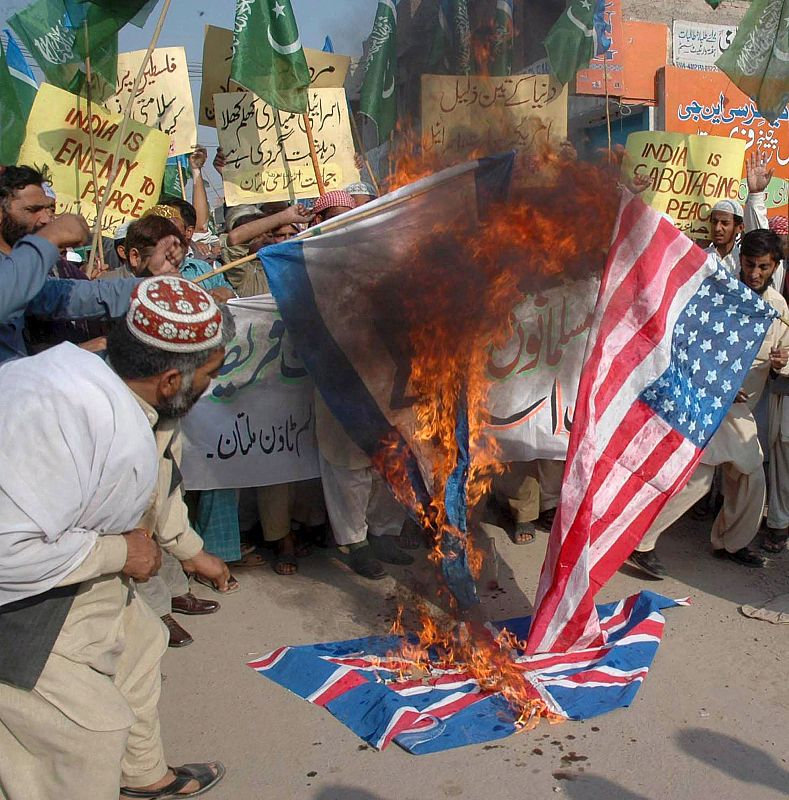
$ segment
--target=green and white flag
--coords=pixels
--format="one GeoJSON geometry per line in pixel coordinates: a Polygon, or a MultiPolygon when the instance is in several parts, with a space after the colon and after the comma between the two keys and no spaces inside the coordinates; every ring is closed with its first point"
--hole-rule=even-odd
{"type": "Polygon", "coordinates": [[[191,169],[189,165],[189,154],[175,156],[167,159],[162,183],[161,196],[171,198],[181,198],[186,199],[186,183],[192,176],[191,169]]]}
{"type": "Polygon", "coordinates": [[[122,15],[89,5],[79,20],[72,20],[65,0],[37,0],[9,18],[9,24],[25,45],[42,70],[48,82],[68,91],[78,94],[83,93],[86,85],[85,58],[89,54],[95,79],[93,85],[95,100],[102,100],[114,94],[117,74],[118,31],[124,23],[122,15]],[[88,26],[87,37],[82,24],[75,24],[80,20],[88,26]]]}
{"type": "Polygon", "coordinates": [[[438,23],[429,61],[431,70],[435,72],[469,75],[475,70],[472,54],[470,21],[468,7],[468,0],[439,0],[438,13],[438,23]]]}
{"type": "Polygon", "coordinates": [[[753,0],[740,25],[732,43],[716,62],[716,66],[724,72],[738,88],[754,100],[762,116],[771,123],[781,116],[789,102],[789,0],[753,0]]]}
{"type": "Polygon", "coordinates": [[[27,81],[15,76],[9,67],[10,52],[7,56],[0,43],[0,164],[8,165],[16,163],[20,149],[25,137],[26,123],[36,92],[35,83],[31,87],[27,81]]]}
{"type": "Polygon", "coordinates": [[[233,44],[232,79],[277,109],[295,113],[306,113],[308,109],[308,90],[310,75],[290,0],[237,0],[233,44]]]}
{"type": "Polygon", "coordinates": [[[397,68],[397,12],[395,0],[379,0],[375,20],[369,40],[369,47],[365,63],[365,75],[361,90],[360,111],[374,121],[377,127],[379,142],[387,138],[394,129],[397,118],[396,78],[397,68]]]}
{"type": "Polygon", "coordinates": [[[512,68],[513,41],[514,37],[513,10],[513,0],[497,0],[495,18],[495,38],[492,51],[491,68],[491,74],[495,76],[507,76],[511,74],[512,68]]]}
{"type": "Polygon", "coordinates": [[[572,0],[571,4],[552,27],[547,36],[544,43],[551,69],[561,83],[565,84],[571,81],[579,69],[587,67],[596,53],[596,38],[594,24],[594,15],[597,0],[572,0]]]}

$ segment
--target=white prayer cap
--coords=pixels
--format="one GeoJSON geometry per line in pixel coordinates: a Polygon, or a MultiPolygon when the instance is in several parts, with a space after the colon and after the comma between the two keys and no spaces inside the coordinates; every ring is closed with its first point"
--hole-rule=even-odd
{"type": "Polygon", "coordinates": [[[83,257],[72,249],[67,249],[65,256],[67,261],[78,264],[83,264],[83,257]]]}
{"type": "Polygon", "coordinates": [[[193,241],[210,245],[218,244],[220,240],[218,236],[210,231],[196,231],[192,237],[193,241]]]}
{"type": "Polygon", "coordinates": [[[726,199],[727,200],[722,200],[716,203],[711,210],[712,212],[716,212],[728,213],[741,218],[744,216],[743,206],[737,201],[726,199]]]}
{"type": "Polygon", "coordinates": [[[126,239],[127,233],[131,222],[125,222],[116,228],[114,235],[114,241],[122,241],[126,239]]]}
{"type": "Polygon", "coordinates": [[[376,197],[379,195],[371,184],[363,182],[357,182],[348,186],[345,191],[352,195],[360,194],[363,195],[368,195],[372,197],[376,197]]]}

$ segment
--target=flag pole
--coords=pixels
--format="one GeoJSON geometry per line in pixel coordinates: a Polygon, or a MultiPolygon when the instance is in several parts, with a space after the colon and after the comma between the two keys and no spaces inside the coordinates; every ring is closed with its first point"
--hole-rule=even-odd
{"type": "Polygon", "coordinates": [[[314,140],[313,135],[312,127],[309,114],[309,100],[307,112],[302,115],[304,122],[305,130],[308,140],[311,159],[319,193],[322,196],[326,194],[326,189],[321,172],[314,140]]]}
{"type": "Polygon", "coordinates": [[[609,166],[612,162],[613,155],[612,148],[612,131],[610,111],[608,78],[607,63],[607,52],[603,52],[603,64],[605,91],[606,115],[607,130],[608,150],[608,160],[609,166]]]}
{"type": "MultiPolygon", "coordinates": [[[[282,148],[282,155],[283,163],[286,179],[288,183],[288,189],[289,199],[292,204],[296,203],[295,189],[293,185],[293,179],[286,153],[284,148],[282,148]]],[[[280,114],[280,110],[275,107],[275,128],[278,136],[278,140],[282,141],[282,128],[280,114]]]]}
{"type": "Polygon", "coordinates": [[[182,199],[185,201],[187,200],[186,193],[186,186],[184,174],[181,163],[180,158],[176,156],[176,160],[181,190],[182,199]]]}
{"type": "Polygon", "coordinates": [[[376,177],[372,170],[371,166],[369,162],[352,108],[348,105],[348,109],[353,138],[364,163],[377,194],[380,196],[380,188],[376,177]]]}
{"type": "Polygon", "coordinates": [[[96,251],[102,228],[102,218],[111,194],[111,190],[120,171],[119,153],[130,121],[134,100],[145,71],[147,64],[158,41],[172,0],[165,0],[151,40],[132,87],[130,94],[122,119],[118,137],[113,157],[113,167],[99,207],[93,234],[89,262],[87,272],[88,278],[93,277],[93,267],[95,260],[96,251]]]}
{"type": "MultiPolygon", "coordinates": [[[[426,193],[432,189],[424,187],[421,191],[408,195],[395,198],[387,198],[386,202],[380,205],[374,200],[375,207],[370,210],[370,203],[363,206],[359,212],[354,215],[353,222],[369,218],[377,213],[390,210],[426,193]]],[[[288,241],[299,241],[338,229],[349,221],[342,215],[324,222],[318,228],[309,228],[293,237],[288,241]],[[317,234],[313,231],[319,230],[317,234]]],[[[219,268],[189,280],[198,284],[212,276],[224,273],[236,267],[252,262],[259,256],[255,253],[233,261],[219,268]]]]}
{"type": "MultiPolygon", "coordinates": [[[[92,94],[92,82],[93,78],[90,52],[89,35],[89,26],[86,18],[84,24],[85,46],[86,58],[85,56],[86,78],[86,96],[88,120],[88,132],[89,138],[91,170],[94,190],[94,204],[98,215],[100,203],[97,166],[96,162],[95,139],[95,134],[92,122],[93,111],[92,94]]],[[[89,265],[87,274],[91,275],[91,265],[89,265]]]]}

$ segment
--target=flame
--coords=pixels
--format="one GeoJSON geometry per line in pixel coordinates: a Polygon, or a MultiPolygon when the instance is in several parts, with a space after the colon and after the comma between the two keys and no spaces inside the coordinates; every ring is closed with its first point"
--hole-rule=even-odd
{"type": "MultiPolygon", "coordinates": [[[[398,276],[398,296],[404,298],[403,317],[411,349],[409,395],[415,397],[413,443],[430,454],[431,500],[426,508],[415,498],[399,437],[382,442],[374,463],[401,502],[412,510],[433,539],[429,559],[438,566],[446,556],[441,542],[453,538],[460,542],[476,578],[482,566],[482,554],[474,548],[472,538],[450,524],[444,500],[445,487],[457,464],[456,422],[464,400],[468,411],[470,463],[467,484],[468,509],[473,510],[488,493],[493,476],[502,470],[497,445],[486,424],[488,395],[492,380],[487,370],[489,348],[503,346],[511,335],[511,310],[529,293],[552,283],[579,278],[602,268],[620,202],[613,171],[577,160],[567,147],[557,151],[546,148],[532,154],[529,166],[534,172],[527,188],[517,191],[474,230],[456,223],[438,222],[407,274],[398,276]]],[[[392,681],[435,680],[446,671],[473,677],[484,692],[501,692],[513,708],[519,727],[534,727],[540,718],[559,719],[550,713],[525,676],[526,667],[516,661],[525,646],[505,630],[494,635],[484,628],[433,617],[421,601],[413,601],[418,616],[417,634],[405,638],[404,605],[399,608],[392,632],[404,637],[401,649],[389,659],[397,667],[392,681]]],[[[396,188],[436,172],[441,166],[433,155],[421,156],[408,136],[402,137],[389,187],[396,188]]]]}

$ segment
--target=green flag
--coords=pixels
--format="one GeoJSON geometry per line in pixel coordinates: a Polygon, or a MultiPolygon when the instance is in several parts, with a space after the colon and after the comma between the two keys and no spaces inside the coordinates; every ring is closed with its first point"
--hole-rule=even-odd
{"type": "Polygon", "coordinates": [[[25,138],[26,122],[31,107],[24,108],[27,99],[20,95],[19,81],[12,76],[4,50],[0,45],[0,164],[9,165],[16,164],[20,148],[25,138]]]}
{"type": "Polygon", "coordinates": [[[472,55],[470,19],[468,9],[468,0],[440,0],[438,8],[438,23],[429,61],[431,69],[437,72],[468,75],[472,73],[474,66],[472,55]]]}
{"type": "Polygon", "coordinates": [[[789,102],[789,0],[753,0],[740,25],[732,43],[716,62],[716,66],[724,72],[738,88],[754,100],[762,116],[772,124],[780,117],[789,102]]]}
{"type": "Polygon", "coordinates": [[[495,38],[492,51],[491,68],[491,74],[495,76],[506,76],[511,74],[512,68],[513,40],[514,35],[513,14],[513,0],[497,0],[495,18],[495,38]]]}
{"type": "MultiPolygon", "coordinates": [[[[76,0],[80,5],[93,5],[108,11],[120,14],[127,20],[136,26],[142,28],[146,24],[148,17],[158,2],[158,0],[76,0]]],[[[69,0],[73,4],[74,0],[69,0]]]]}
{"type": "Polygon", "coordinates": [[[115,92],[117,71],[118,31],[121,26],[120,18],[109,19],[108,12],[89,5],[87,15],[81,18],[83,23],[78,26],[68,13],[64,0],[36,0],[9,19],[9,24],[23,42],[42,70],[48,82],[73,93],[82,94],[85,88],[85,59],[88,52],[91,57],[91,66],[95,77],[93,88],[96,99],[101,101],[115,92]],[[84,21],[88,28],[86,34],[84,21]]]}
{"type": "Polygon", "coordinates": [[[387,138],[395,126],[397,117],[396,79],[397,65],[397,13],[395,0],[379,0],[374,24],[369,40],[369,48],[365,63],[365,75],[361,89],[360,111],[374,121],[377,127],[379,142],[387,138]]]}
{"type": "Polygon", "coordinates": [[[572,0],[571,4],[552,27],[544,42],[551,69],[561,83],[565,84],[571,81],[579,69],[586,67],[595,55],[596,41],[594,26],[594,13],[597,0],[572,0]]]}
{"type": "Polygon", "coordinates": [[[237,0],[233,44],[232,79],[276,108],[295,113],[306,113],[308,109],[307,90],[311,79],[290,0],[237,0]]]}
{"type": "Polygon", "coordinates": [[[186,182],[192,177],[188,154],[168,158],[165,167],[161,192],[162,197],[186,199],[186,182]]]}

